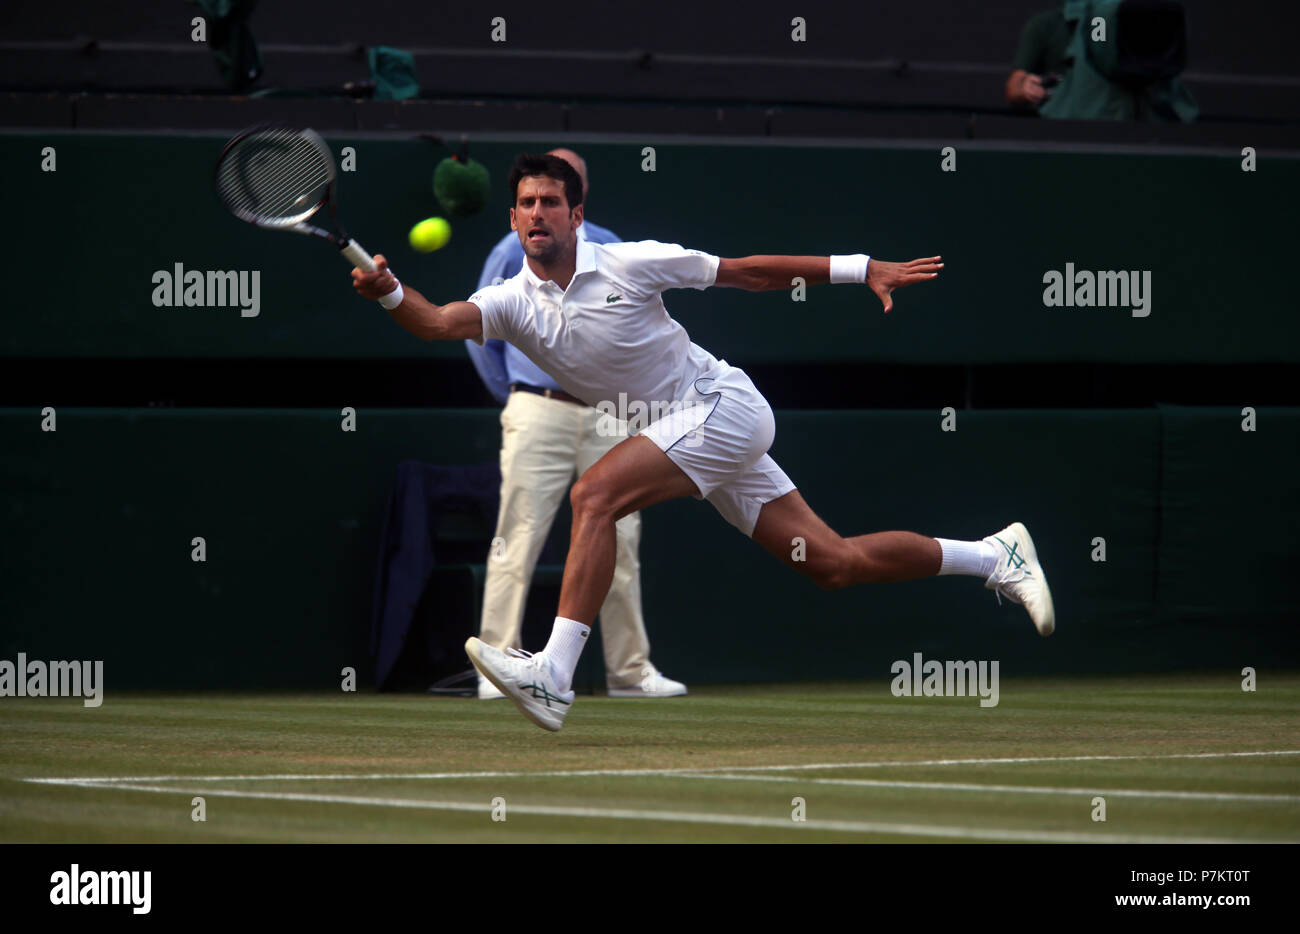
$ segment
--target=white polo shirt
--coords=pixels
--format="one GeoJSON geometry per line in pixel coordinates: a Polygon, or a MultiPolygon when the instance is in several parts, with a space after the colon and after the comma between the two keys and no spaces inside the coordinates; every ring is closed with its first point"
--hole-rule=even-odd
{"type": "Polygon", "coordinates": [[[594,244],[581,237],[577,241],[576,272],[567,289],[537,277],[526,261],[518,274],[503,284],[482,288],[467,299],[481,310],[483,333],[478,343],[488,339],[503,339],[518,348],[569,393],[593,406],[601,402],[617,403],[621,392],[630,400],[665,404],[689,398],[693,381],[719,367],[718,359],[691,341],[685,329],[667,314],[661,292],[675,288],[707,289],[716,281],[719,257],[655,241],[594,244]]]}

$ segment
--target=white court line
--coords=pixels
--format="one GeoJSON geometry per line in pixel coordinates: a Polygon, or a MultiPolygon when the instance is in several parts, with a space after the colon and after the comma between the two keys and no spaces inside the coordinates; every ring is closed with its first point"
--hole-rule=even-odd
{"type": "Polygon", "coordinates": [[[715,771],[768,771],[823,770],[840,768],[915,767],[962,765],[1005,764],[1034,764],[1064,762],[1096,761],[1196,759],[1234,757],[1289,756],[1300,755],[1300,750],[1276,750],[1269,751],[1214,752],[1187,754],[1092,755],[1050,757],[1023,757],[979,758],[868,762],[858,763],[826,763],[782,766],[754,766],[722,767],[711,769],[684,769],[683,772],[715,771]]]}
{"type": "Polygon", "coordinates": [[[21,780],[36,783],[91,785],[115,785],[120,783],[145,782],[201,781],[208,782],[265,781],[414,780],[467,779],[485,779],[531,777],[670,776],[698,770],[663,768],[659,769],[524,771],[490,771],[468,772],[412,773],[264,774],[223,775],[177,775],[117,777],[27,778],[21,780]]]}
{"type": "MultiPolygon", "coordinates": [[[[795,822],[785,817],[759,817],[731,814],[567,807],[510,804],[508,813],[554,817],[736,826],[792,830],[797,833],[815,830],[849,833],[928,837],[1006,842],[1144,844],[1233,844],[1279,842],[1233,838],[1210,838],[1122,835],[853,821],[813,820],[795,822]]],[[[194,789],[186,790],[176,787],[121,783],[113,785],[115,789],[168,794],[200,794],[216,797],[322,803],[490,814],[492,805],[468,802],[316,794],[194,789]]],[[[78,782],[81,787],[104,787],[100,782],[78,782]]]]}
{"type": "Polygon", "coordinates": [[[499,778],[514,778],[687,775],[712,772],[761,772],[872,768],[999,764],[1030,764],[1085,761],[1160,760],[1300,755],[1300,750],[1277,750],[1271,751],[1215,752],[1188,754],[1106,755],[1052,757],[980,758],[866,762],[642,769],[447,772],[427,773],[279,774],[254,774],[201,776],[181,775],[106,777],[24,778],[25,782],[55,784],[111,784],[137,782],[201,781],[208,782],[245,781],[432,780],[499,778]]]}
{"type": "Polygon", "coordinates": [[[744,781],[798,783],[802,785],[829,785],[863,787],[1023,794],[1090,795],[1143,798],[1163,798],[1193,800],[1264,802],[1300,802],[1300,795],[1256,793],[1201,792],[1170,790],[1106,789],[934,782],[851,779],[821,779],[798,776],[781,776],[722,774],[679,774],[680,778],[744,781]]]}

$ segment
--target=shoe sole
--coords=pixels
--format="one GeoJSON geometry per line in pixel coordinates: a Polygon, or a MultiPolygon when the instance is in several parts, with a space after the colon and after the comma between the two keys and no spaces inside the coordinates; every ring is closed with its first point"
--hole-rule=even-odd
{"type": "Polygon", "coordinates": [[[514,703],[518,710],[531,722],[542,729],[552,732],[557,732],[562,728],[562,723],[553,725],[544,721],[536,714],[501,682],[494,675],[481,661],[479,655],[479,648],[483,643],[476,637],[470,637],[465,644],[465,651],[478,672],[514,703]]]}
{"type": "Polygon", "coordinates": [[[688,692],[684,691],[672,693],[647,693],[643,691],[630,689],[607,689],[607,696],[615,698],[656,699],[687,696],[688,692]]]}
{"type": "Polygon", "coordinates": [[[1028,559],[1037,578],[1041,583],[1046,604],[1047,618],[1044,624],[1040,626],[1037,622],[1032,620],[1039,634],[1045,637],[1049,636],[1054,632],[1055,624],[1054,604],[1046,576],[1037,558],[1036,549],[1032,537],[1023,523],[1017,522],[1011,525],[1014,534],[1024,541],[1028,559]]]}

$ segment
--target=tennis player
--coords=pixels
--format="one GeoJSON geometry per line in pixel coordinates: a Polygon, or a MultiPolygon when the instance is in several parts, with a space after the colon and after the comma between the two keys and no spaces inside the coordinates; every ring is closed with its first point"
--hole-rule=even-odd
{"type": "Polygon", "coordinates": [[[359,295],[380,301],[400,325],[424,340],[502,339],[519,348],[568,393],[599,409],[652,413],[649,425],[617,445],[583,474],[571,490],[572,530],[555,624],[546,647],[539,653],[495,649],[472,637],[465,648],[478,671],[514,701],[525,717],[546,730],[559,730],[573,702],[572,676],[596,615],[610,588],[615,562],[616,520],[662,501],[688,496],[706,499],[732,524],[785,564],[828,590],[869,582],[895,582],[946,574],[980,576],[988,588],[1024,607],[1042,636],[1055,629],[1052,598],[1028,530],[1018,522],[980,541],[962,542],[895,530],[843,538],[815,514],[768,452],[776,431],[772,410],[746,374],[695,344],[665,309],[662,293],[675,288],[733,287],[753,291],[789,289],[797,276],[810,285],[827,283],[866,284],[891,311],[893,290],[936,278],[944,265],[937,256],[893,264],[863,255],[719,257],[656,240],[598,245],[576,236],[583,219],[581,179],[568,163],[554,156],[520,154],[508,178],[514,201],[509,217],[526,253],[526,264],[512,280],[476,291],[469,299],[438,306],[398,281],[381,255],[376,272],[351,272],[359,295]]]}

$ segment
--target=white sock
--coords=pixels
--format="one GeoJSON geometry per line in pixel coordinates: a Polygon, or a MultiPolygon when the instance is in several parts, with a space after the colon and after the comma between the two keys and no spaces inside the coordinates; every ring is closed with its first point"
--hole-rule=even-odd
{"type": "Polygon", "coordinates": [[[581,654],[591,632],[591,627],[578,621],[557,616],[548,642],[542,653],[547,659],[560,691],[565,693],[570,689],[573,676],[581,654]]]}
{"type": "Polygon", "coordinates": [[[941,539],[935,539],[941,545],[942,559],[939,575],[960,575],[975,576],[987,579],[997,567],[998,555],[994,548],[985,541],[970,542],[941,539]]]}

